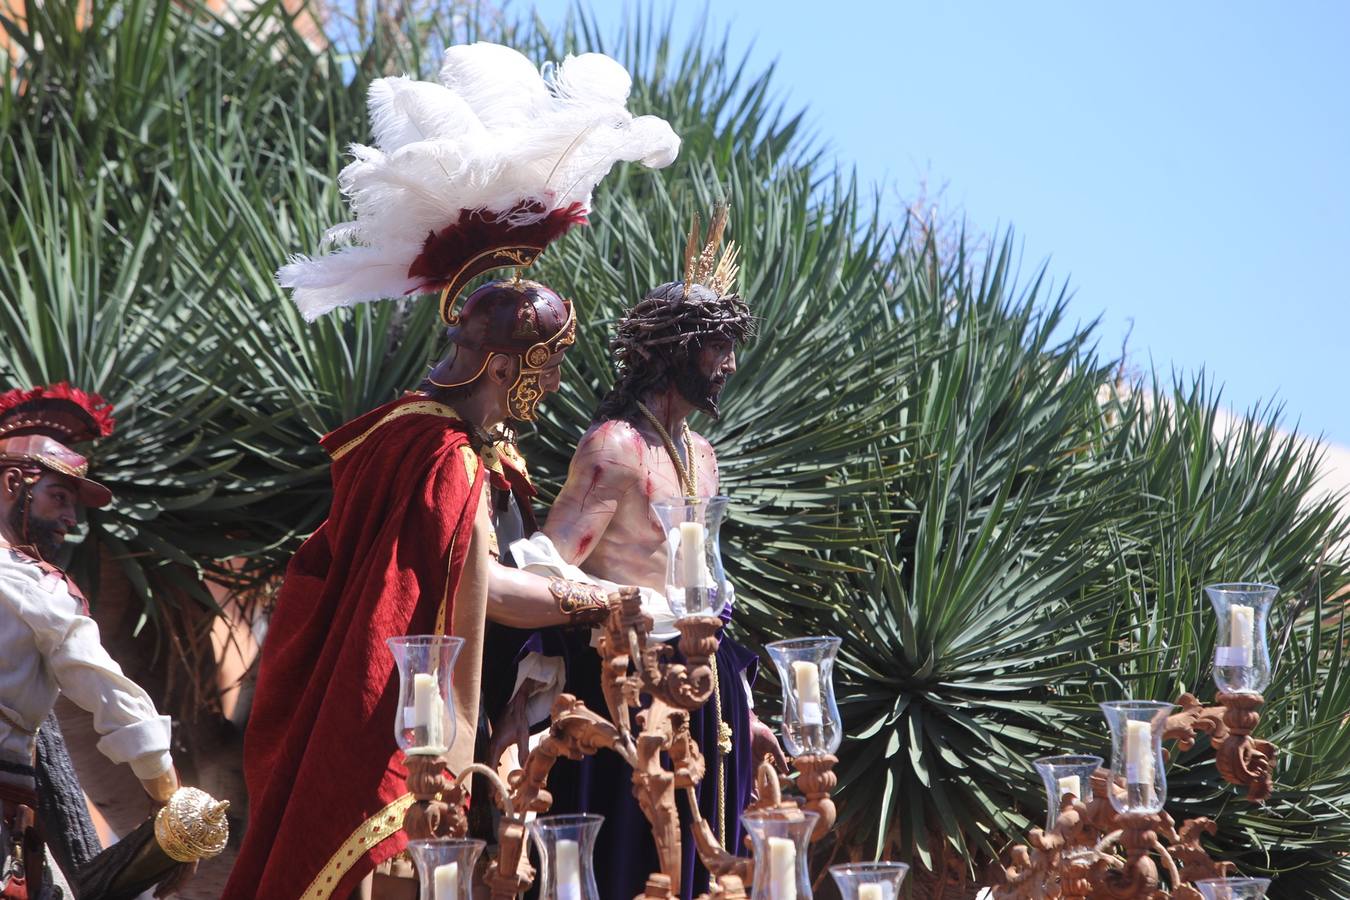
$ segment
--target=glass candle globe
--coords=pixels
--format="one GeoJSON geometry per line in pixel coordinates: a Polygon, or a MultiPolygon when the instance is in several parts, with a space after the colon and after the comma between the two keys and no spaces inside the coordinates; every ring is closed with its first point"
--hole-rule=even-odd
{"type": "Polygon", "coordinates": [[[1271,879],[1259,878],[1246,878],[1238,877],[1200,880],[1195,882],[1195,886],[1206,900],[1258,900],[1265,897],[1271,879]]]}
{"type": "Polygon", "coordinates": [[[670,607],[677,617],[719,615],[727,602],[728,588],[720,554],[720,531],[729,499],[724,496],[706,498],[670,498],[653,503],[653,508],[666,534],[667,559],[666,592],[670,607]]]}
{"type": "Polygon", "coordinates": [[[603,816],[591,814],[544,816],[536,819],[526,826],[540,853],[540,900],[600,900],[593,867],[593,854],[595,841],[604,820],[603,816]]]}
{"type": "Polygon", "coordinates": [[[836,704],[832,673],[834,662],[842,640],[837,637],[806,637],[773,642],[765,646],[776,667],[782,687],[782,734],[788,753],[793,757],[811,754],[834,753],[841,744],[843,736],[842,720],[836,704]]]}
{"type": "Polygon", "coordinates": [[[399,696],[394,725],[397,744],[408,755],[442,755],[448,751],[455,738],[456,726],[452,682],[454,663],[464,643],[462,637],[426,635],[391,637],[387,643],[395,659],[399,676],[399,696]]]}
{"type": "Polygon", "coordinates": [[[910,867],[904,863],[880,861],[880,862],[844,864],[829,867],[829,871],[836,883],[842,900],[896,900],[900,895],[901,885],[910,867]]]}
{"type": "Polygon", "coordinates": [[[1175,707],[1172,703],[1149,701],[1116,701],[1103,703],[1101,707],[1110,727],[1112,740],[1111,780],[1108,792],[1109,801],[1119,813],[1156,813],[1163,809],[1166,799],[1165,763],[1161,743],[1168,716],[1175,707]]]}
{"type": "Polygon", "coordinates": [[[419,882],[419,900],[471,900],[473,876],[476,861],[486,845],[486,841],[471,839],[440,838],[436,839],[410,841],[408,848],[417,870],[419,882]]]}
{"type": "Polygon", "coordinates": [[[1270,608],[1279,590],[1275,585],[1247,583],[1228,583],[1206,586],[1205,590],[1217,616],[1217,633],[1214,662],[1214,680],[1219,690],[1226,693],[1261,692],[1270,684],[1271,666],[1267,638],[1267,621],[1270,608]]]}
{"type": "Polygon", "coordinates": [[[810,836],[819,817],[816,813],[804,810],[760,810],[742,814],[742,821],[751,839],[754,862],[754,875],[751,900],[811,900],[812,894],[808,863],[810,836]]]}
{"type": "Polygon", "coordinates": [[[1063,755],[1035,759],[1034,766],[1042,778],[1047,794],[1047,831],[1052,829],[1059,814],[1064,795],[1071,794],[1086,803],[1092,800],[1091,777],[1104,764],[1101,757],[1086,755],[1063,755]]]}

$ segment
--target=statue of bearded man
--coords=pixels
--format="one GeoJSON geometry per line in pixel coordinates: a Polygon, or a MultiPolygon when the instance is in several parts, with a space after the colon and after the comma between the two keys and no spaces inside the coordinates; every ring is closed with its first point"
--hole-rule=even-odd
{"type": "MultiPolygon", "coordinates": [[[[736,371],[736,352],[753,334],[753,321],[746,303],[734,290],[734,250],[728,247],[727,264],[703,275],[657,286],[621,319],[612,347],[620,377],[599,406],[572,459],[567,479],[540,533],[512,545],[513,555],[524,569],[570,578],[640,586],[644,608],[655,620],[654,638],[674,641],[674,615],[665,598],[666,533],[653,511],[652,502],[680,496],[715,497],[719,491],[718,461],[710,441],[690,428],[687,419],[697,411],[718,419],[723,389],[736,371]]],[[[786,771],[786,762],[773,732],[752,714],[750,687],[756,656],[723,634],[716,658],[718,688],[712,701],[691,715],[691,730],[709,764],[698,793],[701,813],[732,852],[742,848],[739,816],[749,801],[755,765],[768,754],[786,771]]],[[[627,785],[633,772],[617,755],[605,753],[575,761],[560,759],[551,773],[552,813],[598,812],[606,817],[594,852],[609,863],[597,875],[601,897],[630,897],[641,893],[648,873],[660,868],[648,825],[627,785]]],[[[555,630],[535,636],[534,653],[524,658],[516,681],[523,686],[507,709],[516,719],[497,731],[492,758],[548,712],[541,687],[558,684],[557,662],[561,658],[566,691],[582,698],[590,709],[606,709],[600,689],[600,661],[588,634],[555,630]]],[[[689,812],[682,809],[683,836],[682,895],[688,898],[708,891],[708,874],[697,858],[688,830],[689,812]]],[[[731,605],[723,611],[723,622],[731,621],[731,605]]]]}

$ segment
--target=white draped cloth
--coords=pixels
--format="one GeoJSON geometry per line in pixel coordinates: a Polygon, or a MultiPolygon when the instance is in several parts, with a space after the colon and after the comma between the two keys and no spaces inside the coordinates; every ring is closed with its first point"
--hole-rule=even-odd
{"type": "Polygon", "coordinates": [[[163,775],[171,766],[169,717],[159,715],[149,695],[126,675],[101,644],[97,624],[83,613],[82,603],[72,595],[62,575],[45,570],[23,554],[0,543],[0,761],[32,765],[37,729],[52,709],[60,692],[93,715],[94,729],[102,736],[96,747],[115,764],[128,763],[137,777],[145,781],[163,775]]]}

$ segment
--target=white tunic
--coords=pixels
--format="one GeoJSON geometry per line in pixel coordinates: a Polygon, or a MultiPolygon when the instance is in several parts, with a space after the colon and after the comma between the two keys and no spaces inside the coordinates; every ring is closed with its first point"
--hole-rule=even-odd
{"type": "Polygon", "coordinates": [[[31,765],[39,726],[52,709],[60,692],[93,715],[94,728],[102,736],[97,748],[114,763],[128,763],[138,778],[148,781],[165,773],[170,767],[170,718],[159,715],[149,695],[123,673],[101,644],[97,624],[89,618],[61,575],[45,571],[28,557],[0,543],[0,760],[31,765]]]}

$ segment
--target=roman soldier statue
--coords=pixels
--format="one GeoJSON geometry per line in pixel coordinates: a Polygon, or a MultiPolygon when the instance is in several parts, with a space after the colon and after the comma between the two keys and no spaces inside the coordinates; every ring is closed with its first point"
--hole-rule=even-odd
{"type": "Polygon", "coordinates": [[[97,395],[61,383],[0,393],[0,897],[10,900],[57,897],[44,845],[51,839],[65,875],[83,899],[133,895],[158,882],[164,890],[181,883],[193,861],[220,852],[226,838],[225,807],[193,789],[180,790],[170,750],[170,719],[160,714],[147,692],[126,676],[104,648],[82,592],[57,563],[66,537],[77,529],[82,508],[102,508],[112,501],[110,489],[88,477],[89,459],[74,447],[112,433],[113,408],[97,395]],[[84,796],[69,764],[52,711],[59,694],[92,713],[99,748],[112,762],[129,765],[155,803],[171,805],[102,855],[84,812],[84,796]],[[172,835],[156,837],[156,822],[172,831],[184,822],[183,812],[193,821],[192,834],[209,840],[176,841],[172,835]]]}
{"type": "Polygon", "coordinates": [[[527,628],[592,624],[608,614],[608,592],[594,585],[528,574],[500,562],[500,547],[533,531],[533,487],[508,425],[534,419],[539,401],[560,387],[562,360],[578,329],[575,307],[552,288],[519,275],[549,243],[586,218],[593,187],[618,159],[662,166],[673,160],[679,141],[664,121],[627,112],[629,76],[615,61],[597,54],[578,55],[542,72],[513,49],[484,43],[448,48],[437,82],[382,77],[369,89],[374,146],[358,146],[340,177],[355,218],[330,230],[329,239],[345,244],[334,253],[291,261],[279,274],[306,318],[361,301],[438,293],[451,349],[415,390],[348,423],[320,441],[332,462],[333,498],[329,517],[291,560],[264,643],[258,687],[245,742],[245,771],[251,806],[247,834],[225,896],[230,900],[412,895],[412,881],[402,881],[407,770],[392,733],[399,686],[387,637],[445,633],[465,639],[453,673],[459,727],[445,760],[452,775],[473,761],[483,682],[483,640],[488,621],[527,628]],[[459,295],[479,274],[508,266],[517,276],[481,285],[456,309],[459,295]]]}

